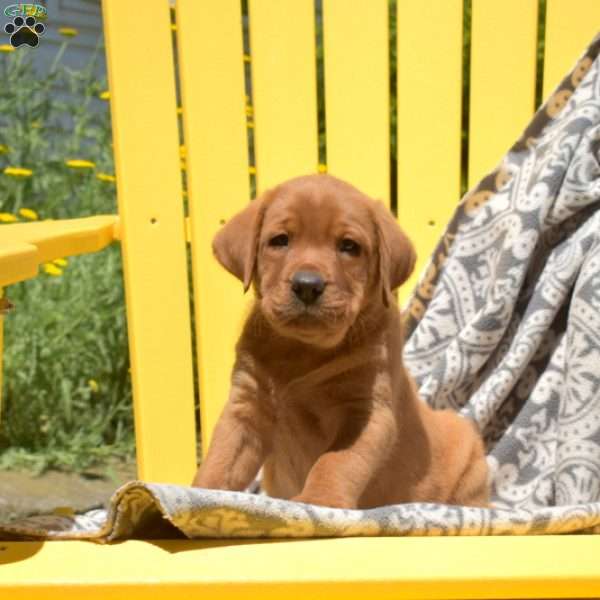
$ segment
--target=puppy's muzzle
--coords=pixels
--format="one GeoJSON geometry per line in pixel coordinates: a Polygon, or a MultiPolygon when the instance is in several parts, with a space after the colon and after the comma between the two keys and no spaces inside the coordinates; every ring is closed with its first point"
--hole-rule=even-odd
{"type": "Polygon", "coordinates": [[[325,288],[325,282],[319,273],[311,271],[299,271],[292,276],[291,287],[293,292],[298,299],[306,305],[313,304],[322,294],[325,288]]]}

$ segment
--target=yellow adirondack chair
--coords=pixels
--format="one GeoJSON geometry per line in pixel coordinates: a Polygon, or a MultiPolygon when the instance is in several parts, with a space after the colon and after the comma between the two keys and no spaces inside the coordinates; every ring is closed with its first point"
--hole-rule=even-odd
{"type": "MultiPolygon", "coordinates": [[[[226,395],[235,339],[245,306],[240,285],[213,261],[209,242],[220,226],[250,199],[240,0],[177,0],[177,54],[187,160],[189,216],[185,215],[181,181],[173,37],[167,0],[147,0],[135,8],[118,0],[103,1],[120,215],[3,226],[0,235],[0,287],[36,276],[39,264],[58,257],[96,251],[119,239],[123,249],[139,475],[141,479],[188,484],[196,467],[191,336],[186,241],[192,254],[204,450],[226,395]]],[[[0,598],[157,598],[161,597],[245,598],[316,597],[339,598],[544,598],[600,596],[600,536],[575,535],[538,537],[316,539],[300,541],[136,541],[100,546],[87,542],[0,542],[0,598]]],[[[398,219],[416,239],[421,261],[427,257],[460,195],[463,0],[398,0],[398,219]]],[[[388,46],[388,0],[323,0],[328,171],[389,202],[390,198],[388,46]]],[[[292,176],[318,170],[314,5],[312,0],[249,0],[256,162],[259,190],[292,176]]],[[[529,120],[534,108],[538,0],[472,0],[468,158],[470,186],[496,163],[529,120]]],[[[545,97],[576,60],[600,25],[599,0],[547,0],[543,86],[545,97]]]]}

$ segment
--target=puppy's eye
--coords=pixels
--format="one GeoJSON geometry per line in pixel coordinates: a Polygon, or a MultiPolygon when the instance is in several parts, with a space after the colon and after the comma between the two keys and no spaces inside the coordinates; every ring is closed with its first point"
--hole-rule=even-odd
{"type": "Polygon", "coordinates": [[[339,251],[354,256],[360,255],[361,249],[360,245],[354,241],[348,238],[341,239],[339,246],[339,251]]]}
{"type": "Polygon", "coordinates": [[[279,234],[269,240],[268,245],[274,247],[284,247],[288,246],[289,242],[289,238],[287,234],[279,234]]]}

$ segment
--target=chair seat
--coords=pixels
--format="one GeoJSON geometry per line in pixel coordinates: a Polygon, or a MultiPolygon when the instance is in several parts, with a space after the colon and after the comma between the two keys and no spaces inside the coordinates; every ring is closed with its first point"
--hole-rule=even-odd
{"type": "Polygon", "coordinates": [[[15,600],[84,598],[88,600],[125,597],[129,600],[164,597],[240,598],[321,598],[350,600],[354,598],[523,598],[596,597],[600,595],[600,536],[581,535],[575,536],[446,537],[430,538],[347,538],[273,541],[263,540],[214,540],[194,541],[182,540],[130,541],[100,546],[87,542],[5,542],[0,545],[0,596],[15,600]]]}

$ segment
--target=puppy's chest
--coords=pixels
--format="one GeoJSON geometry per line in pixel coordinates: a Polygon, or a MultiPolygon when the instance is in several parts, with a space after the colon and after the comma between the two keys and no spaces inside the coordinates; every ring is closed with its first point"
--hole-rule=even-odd
{"type": "Polygon", "coordinates": [[[303,486],[309,471],[316,461],[332,444],[338,430],[338,425],[341,420],[341,408],[333,403],[326,385],[316,390],[298,390],[293,393],[285,390],[285,386],[280,386],[273,384],[270,400],[272,404],[274,418],[271,436],[271,452],[265,464],[265,473],[270,493],[275,496],[286,497],[299,493],[303,486]]]}
{"type": "Polygon", "coordinates": [[[336,433],[336,422],[340,421],[341,411],[340,405],[335,403],[327,386],[320,386],[316,389],[300,389],[291,391],[284,386],[273,383],[271,390],[271,402],[274,418],[274,442],[281,446],[294,446],[307,452],[321,447],[330,445],[336,433]]]}
{"type": "Polygon", "coordinates": [[[288,446],[296,448],[300,454],[322,453],[330,447],[352,412],[368,403],[370,397],[371,387],[364,382],[344,373],[313,384],[290,385],[288,381],[273,377],[269,380],[268,393],[273,419],[273,442],[281,447],[288,446]]]}

